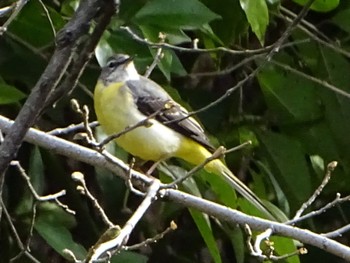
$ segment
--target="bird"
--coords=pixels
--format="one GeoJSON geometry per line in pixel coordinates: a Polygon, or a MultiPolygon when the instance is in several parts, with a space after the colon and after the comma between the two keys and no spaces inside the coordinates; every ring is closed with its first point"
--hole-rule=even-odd
{"type": "MultiPolygon", "coordinates": [[[[186,109],[176,102],[172,98],[159,84],[139,74],[134,65],[133,57],[125,54],[117,54],[110,57],[102,70],[94,91],[94,106],[97,119],[107,135],[112,135],[122,132],[127,128],[147,120],[147,125],[142,125],[123,134],[115,140],[117,144],[130,154],[146,161],[159,162],[173,157],[182,159],[193,165],[200,165],[210,158],[215,150],[202,127],[189,113],[186,109]]],[[[223,176],[229,184],[268,218],[274,218],[270,211],[258,197],[240,180],[234,175],[221,159],[214,159],[204,166],[205,170],[216,175],[223,176]]]]}

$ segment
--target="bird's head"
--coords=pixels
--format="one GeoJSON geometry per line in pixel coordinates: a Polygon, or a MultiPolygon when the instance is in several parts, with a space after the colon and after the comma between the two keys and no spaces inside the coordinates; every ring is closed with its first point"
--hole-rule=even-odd
{"type": "Polygon", "coordinates": [[[100,77],[105,83],[105,84],[115,82],[119,82],[123,81],[139,79],[139,75],[134,65],[133,61],[133,57],[130,56],[125,54],[117,54],[113,56],[112,56],[108,59],[106,64],[102,69],[100,77]]]}

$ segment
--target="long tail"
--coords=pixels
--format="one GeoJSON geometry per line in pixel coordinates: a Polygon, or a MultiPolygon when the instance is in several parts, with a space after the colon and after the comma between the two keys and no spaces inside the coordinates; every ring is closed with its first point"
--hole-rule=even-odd
{"type": "Polygon", "coordinates": [[[224,175],[224,176],[228,183],[246,199],[252,204],[260,211],[263,212],[266,217],[271,220],[276,220],[276,218],[263,203],[260,198],[255,195],[250,189],[231,172],[224,163],[219,160],[214,160],[205,166],[205,169],[216,174],[220,175],[224,175]]]}

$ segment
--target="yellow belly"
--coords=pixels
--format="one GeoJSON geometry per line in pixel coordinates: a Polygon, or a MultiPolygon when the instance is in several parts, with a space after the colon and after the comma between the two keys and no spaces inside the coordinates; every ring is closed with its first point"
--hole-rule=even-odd
{"type": "MultiPolygon", "coordinates": [[[[153,125],[139,127],[127,133],[116,139],[116,143],[133,155],[145,160],[151,160],[155,161],[175,156],[180,147],[181,142],[184,137],[171,129],[154,120],[149,120],[153,125]]],[[[95,109],[98,120],[105,131],[108,135],[119,133],[129,126],[131,126],[147,118],[138,111],[136,107],[129,107],[135,104],[131,95],[125,87],[117,84],[111,85],[105,88],[100,81],[96,87],[94,97],[95,109]]]]}

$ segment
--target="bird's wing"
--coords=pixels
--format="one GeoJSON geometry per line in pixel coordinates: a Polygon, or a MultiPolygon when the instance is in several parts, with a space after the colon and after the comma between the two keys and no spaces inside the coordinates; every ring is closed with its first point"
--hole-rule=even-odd
{"type": "Polygon", "coordinates": [[[146,117],[160,110],[160,113],[155,116],[158,121],[181,134],[194,140],[212,152],[216,149],[211,145],[200,124],[193,118],[188,116],[188,111],[172,99],[169,94],[156,83],[146,78],[142,77],[139,81],[131,80],[127,81],[127,86],[129,87],[135,98],[135,102],[140,112],[142,112],[146,117]]]}

